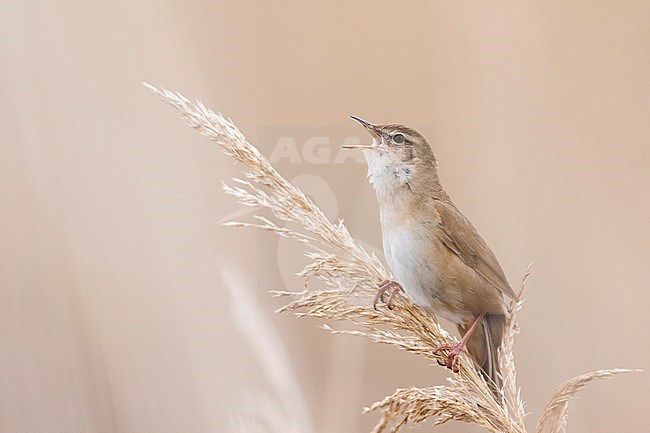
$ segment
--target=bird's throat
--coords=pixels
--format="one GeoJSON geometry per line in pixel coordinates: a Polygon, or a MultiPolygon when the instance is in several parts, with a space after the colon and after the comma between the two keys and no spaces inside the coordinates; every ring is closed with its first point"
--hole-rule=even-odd
{"type": "Polygon", "coordinates": [[[369,180],[376,192],[379,201],[396,199],[398,195],[407,194],[412,191],[411,188],[412,179],[415,174],[415,167],[401,163],[397,163],[389,157],[375,152],[364,152],[368,163],[368,176],[369,180]]]}
{"type": "Polygon", "coordinates": [[[417,209],[430,206],[434,200],[447,201],[451,200],[443,190],[439,180],[435,164],[423,161],[404,162],[376,152],[364,152],[368,163],[368,178],[376,193],[382,219],[382,224],[392,219],[392,217],[401,214],[408,214],[417,209]]]}

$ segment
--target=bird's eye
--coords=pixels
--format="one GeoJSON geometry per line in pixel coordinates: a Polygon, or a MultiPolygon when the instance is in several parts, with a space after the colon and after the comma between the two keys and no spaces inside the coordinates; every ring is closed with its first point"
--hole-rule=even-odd
{"type": "Polygon", "coordinates": [[[397,144],[401,144],[405,142],[405,137],[403,134],[399,133],[393,136],[393,142],[397,144]]]}

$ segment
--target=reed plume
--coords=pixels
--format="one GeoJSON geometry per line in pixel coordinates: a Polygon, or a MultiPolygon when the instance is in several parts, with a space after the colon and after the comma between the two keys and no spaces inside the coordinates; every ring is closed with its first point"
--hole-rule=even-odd
{"type": "MultiPolygon", "coordinates": [[[[286,180],[244,136],[230,119],[205,107],[200,101],[191,102],[180,94],[144,84],[175,109],[187,124],[219,145],[223,152],[244,164],[248,169],[243,178],[223,185],[225,192],[237,198],[242,205],[268,209],[283,226],[260,215],[254,216],[255,222],[232,222],[227,225],[260,228],[300,242],[310,263],[298,274],[307,282],[316,279],[324,286],[321,290],[275,291],[275,296],[286,298],[288,303],[277,311],[335,321],[346,321],[353,329],[335,329],[325,324],[323,328],[335,334],[349,334],[364,337],[376,342],[391,345],[433,361],[444,361],[444,356],[433,351],[439,346],[456,343],[456,339],[443,329],[434,316],[412,303],[405,296],[396,296],[393,309],[374,310],[372,306],[378,283],[392,276],[374,254],[368,253],[353,239],[342,220],[331,222],[317,206],[299,189],[286,180]]],[[[367,413],[377,411],[382,414],[372,433],[396,432],[407,424],[415,425],[431,419],[437,425],[453,420],[477,424],[494,433],[526,433],[526,410],[516,379],[513,346],[517,328],[515,313],[524,305],[521,296],[529,272],[525,274],[518,296],[510,305],[507,326],[500,354],[503,388],[497,398],[465,353],[460,356],[458,373],[451,373],[447,384],[425,388],[398,389],[393,394],[366,408],[367,413]]],[[[564,431],[568,406],[571,397],[591,381],[633,370],[613,369],[594,372],[571,379],[558,388],[545,408],[535,433],[564,431]]]]}

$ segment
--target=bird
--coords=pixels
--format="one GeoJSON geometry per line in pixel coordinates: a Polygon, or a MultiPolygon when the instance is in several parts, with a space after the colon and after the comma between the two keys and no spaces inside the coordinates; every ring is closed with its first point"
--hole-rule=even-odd
{"type": "Polygon", "coordinates": [[[514,298],[515,294],[495,255],[467,217],[461,213],[441,184],[436,157],[426,138],[414,129],[400,124],[374,124],[355,116],[349,116],[372,134],[372,145],[354,144],[342,146],[347,149],[362,149],[368,165],[368,178],[375,191],[379,206],[383,247],[386,259],[395,280],[380,281],[374,307],[390,292],[386,305],[391,308],[395,294],[402,290],[412,302],[438,317],[442,317],[456,325],[461,336],[457,344],[441,346],[435,349],[436,353],[447,352],[444,365],[457,373],[459,356],[465,346],[474,364],[494,391],[502,388],[498,356],[505,328],[508,298],[514,298]]]}

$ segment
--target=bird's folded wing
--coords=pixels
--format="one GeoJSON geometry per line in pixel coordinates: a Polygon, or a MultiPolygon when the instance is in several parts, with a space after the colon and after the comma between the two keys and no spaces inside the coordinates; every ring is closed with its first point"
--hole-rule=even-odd
{"type": "Polygon", "coordinates": [[[442,239],[445,245],[465,263],[489,283],[509,297],[514,298],[515,294],[506,277],[496,257],[468,219],[457,210],[453,205],[442,202],[436,202],[435,207],[439,214],[442,239]]]}

